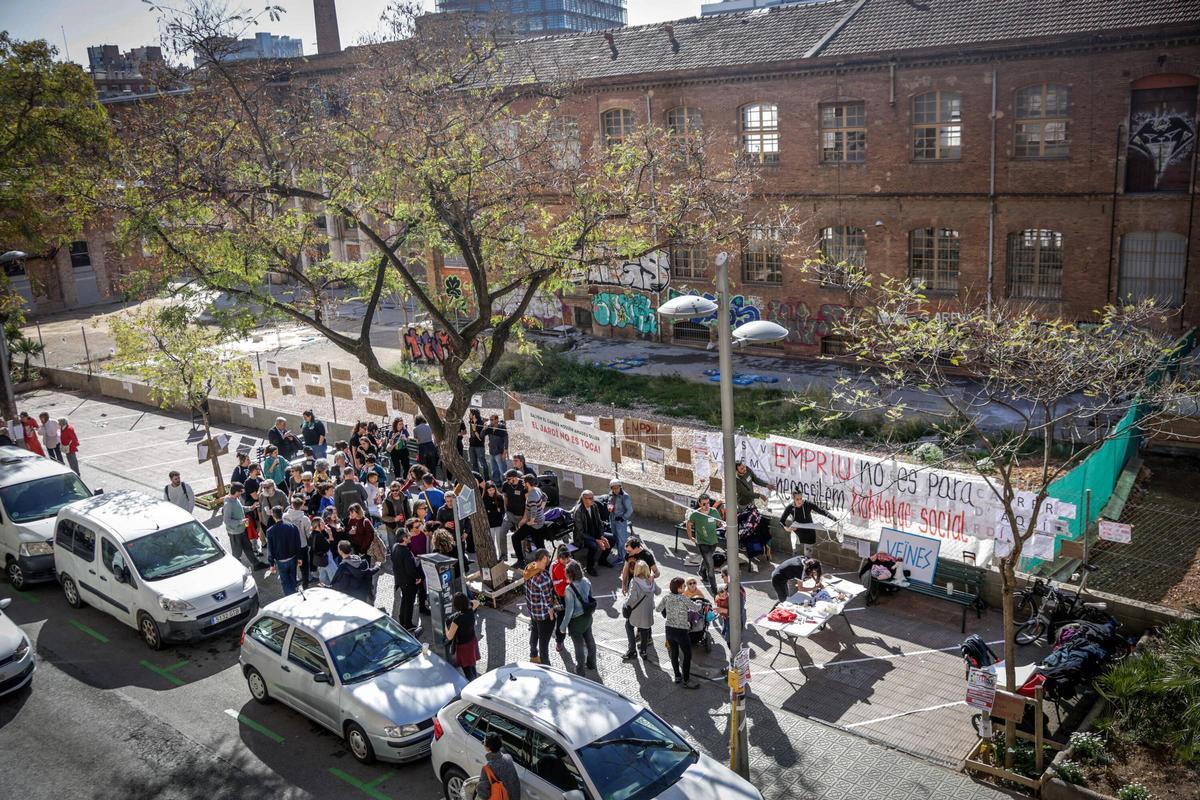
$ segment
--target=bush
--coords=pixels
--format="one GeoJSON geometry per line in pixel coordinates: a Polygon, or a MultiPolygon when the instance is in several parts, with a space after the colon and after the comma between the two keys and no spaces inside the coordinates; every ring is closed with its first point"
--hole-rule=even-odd
{"type": "Polygon", "coordinates": [[[1070,760],[1066,760],[1062,762],[1054,765],[1055,771],[1060,779],[1069,784],[1078,785],[1082,785],[1085,781],[1083,770],[1079,764],[1070,760]]]}
{"type": "Polygon", "coordinates": [[[931,442],[927,442],[918,446],[914,451],[914,455],[922,464],[934,465],[942,463],[945,459],[945,454],[941,447],[931,442]]]}
{"type": "Polygon", "coordinates": [[[1086,764],[1098,764],[1107,763],[1108,759],[1106,751],[1106,744],[1103,737],[1096,733],[1090,732],[1076,732],[1071,735],[1069,742],[1070,752],[1086,764]]]}
{"type": "Polygon", "coordinates": [[[1120,788],[1117,793],[1118,800],[1153,800],[1153,796],[1143,785],[1136,783],[1130,783],[1120,788]]]}

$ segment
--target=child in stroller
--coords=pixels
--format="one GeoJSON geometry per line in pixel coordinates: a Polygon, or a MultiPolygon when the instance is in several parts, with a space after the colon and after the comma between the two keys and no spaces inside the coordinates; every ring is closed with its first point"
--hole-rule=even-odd
{"type": "Polygon", "coordinates": [[[702,645],[706,653],[711,652],[712,638],[708,629],[709,623],[715,620],[717,616],[712,604],[704,594],[703,590],[699,587],[697,578],[688,578],[682,593],[692,601],[695,611],[689,614],[690,625],[689,630],[689,635],[693,645],[702,645]]]}

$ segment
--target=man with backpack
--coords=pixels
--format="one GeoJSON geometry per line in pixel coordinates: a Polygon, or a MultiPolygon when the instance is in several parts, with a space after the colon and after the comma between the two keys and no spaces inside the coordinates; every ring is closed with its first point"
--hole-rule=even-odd
{"type": "Polygon", "coordinates": [[[195,509],[195,492],[188,483],[182,481],[180,473],[173,469],[169,474],[169,482],[163,489],[164,499],[190,513],[195,509]]]}
{"type": "Polygon", "coordinates": [[[476,800],[520,800],[521,796],[520,780],[511,756],[502,752],[503,741],[500,733],[491,730],[484,738],[485,760],[475,792],[476,800]]]}

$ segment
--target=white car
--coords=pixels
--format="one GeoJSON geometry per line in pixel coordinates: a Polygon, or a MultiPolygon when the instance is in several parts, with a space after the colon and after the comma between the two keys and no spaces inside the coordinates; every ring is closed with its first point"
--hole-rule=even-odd
{"type": "Polygon", "coordinates": [[[52,541],[56,514],[63,506],[90,496],[91,492],[69,468],[52,459],[39,456],[22,448],[5,446],[0,448],[0,556],[6,577],[14,589],[22,590],[34,583],[55,580],[55,566],[52,541]]]}
{"type": "Polygon", "coordinates": [[[12,602],[11,598],[0,599],[0,697],[14,692],[29,683],[36,667],[33,648],[29,639],[18,626],[2,613],[12,602]]]}
{"type": "Polygon", "coordinates": [[[479,774],[485,762],[483,740],[490,730],[501,733],[505,751],[514,758],[521,781],[522,797],[531,800],[763,800],[756,788],[721,764],[692,748],[675,728],[648,709],[593,681],[544,665],[517,662],[482,675],[462,689],[461,698],[441,709],[435,721],[431,761],[448,800],[460,800],[471,779],[479,774]]]}
{"type": "Polygon", "coordinates": [[[317,588],[284,597],[267,605],[245,628],[239,659],[251,694],[259,703],[279,700],[344,738],[352,755],[361,762],[385,761],[407,762],[428,756],[435,712],[456,697],[466,682],[462,675],[442,658],[428,653],[422,644],[380,610],[336,590],[317,588]]]}
{"type": "Polygon", "coordinates": [[[196,641],[239,629],[258,610],[258,589],[248,569],[236,558],[224,551],[210,533],[188,512],[162,499],[131,491],[117,491],[74,503],[59,510],[55,531],[54,562],[67,603],[76,609],[87,603],[136,629],[147,646],[156,650],[171,642],[196,641]]]}

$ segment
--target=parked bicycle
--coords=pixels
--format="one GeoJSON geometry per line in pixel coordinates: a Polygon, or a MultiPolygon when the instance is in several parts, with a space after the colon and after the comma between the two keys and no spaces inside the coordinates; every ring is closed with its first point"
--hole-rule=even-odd
{"type": "Polygon", "coordinates": [[[1101,621],[1107,617],[1107,604],[1103,602],[1084,601],[1083,596],[1089,574],[1099,568],[1093,564],[1084,564],[1083,577],[1074,593],[1061,589],[1053,583],[1036,579],[1032,585],[1020,591],[1014,599],[1014,616],[1017,620],[1014,641],[1017,645],[1025,646],[1044,639],[1048,643],[1053,643],[1057,632],[1063,625],[1080,620],[1101,621]]]}

